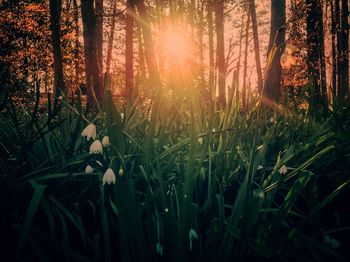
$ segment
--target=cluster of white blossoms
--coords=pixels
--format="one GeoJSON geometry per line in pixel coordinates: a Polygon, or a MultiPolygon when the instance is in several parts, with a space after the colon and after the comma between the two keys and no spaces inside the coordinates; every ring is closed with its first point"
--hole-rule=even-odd
{"type": "MultiPolygon", "coordinates": [[[[95,140],[91,143],[89,151],[90,151],[90,154],[102,154],[103,152],[103,148],[108,148],[110,145],[109,137],[105,135],[102,139],[102,143],[99,139],[96,139],[97,135],[96,131],[96,127],[97,126],[92,123],[89,124],[89,125],[85,127],[81,134],[82,136],[87,138],[87,142],[91,139],[95,140]]],[[[116,177],[114,172],[112,168],[108,168],[105,172],[102,179],[102,185],[108,184],[106,185],[115,184],[116,182],[116,177]]],[[[87,165],[85,169],[85,173],[93,173],[94,169],[91,165],[87,165]]],[[[120,168],[118,172],[119,177],[123,176],[124,172],[122,168],[120,168]]],[[[99,163],[102,167],[102,165],[98,160],[97,163],[99,163]]]]}

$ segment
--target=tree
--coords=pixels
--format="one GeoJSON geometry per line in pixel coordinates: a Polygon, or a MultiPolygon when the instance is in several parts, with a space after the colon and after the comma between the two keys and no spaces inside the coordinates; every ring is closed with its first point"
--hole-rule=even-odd
{"type": "Polygon", "coordinates": [[[258,86],[260,92],[261,90],[260,91],[261,88],[263,83],[263,79],[261,65],[260,57],[260,53],[259,38],[257,20],[256,15],[255,0],[248,0],[249,4],[249,10],[252,22],[252,26],[254,43],[255,58],[256,64],[257,75],[258,81],[258,86]]]}
{"type": "Polygon", "coordinates": [[[216,98],[215,97],[215,86],[216,88],[214,81],[214,41],[213,37],[214,33],[213,24],[213,15],[212,0],[207,0],[207,14],[208,34],[208,41],[209,49],[208,47],[209,57],[209,87],[211,98],[212,99],[216,98]]]}
{"type": "Polygon", "coordinates": [[[320,0],[306,0],[307,26],[307,41],[308,75],[310,90],[311,101],[313,102],[314,106],[318,106],[322,104],[327,99],[326,82],[325,57],[324,52],[323,20],[322,19],[323,15],[322,8],[320,0]]]}
{"type": "Polygon", "coordinates": [[[264,95],[269,99],[275,102],[279,102],[281,94],[281,70],[280,59],[282,54],[284,41],[285,41],[285,34],[286,12],[286,0],[271,0],[271,16],[270,33],[268,51],[268,57],[272,59],[268,62],[268,68],[265,82],[264,95]]]}
{"type": "Polygon", "coordinates": [[[216,53],[217,57],[218,79],[219,102],[219,103],[223,108],[226,104],[226,97],[225,82],[226,74],[225,61],[224,28],[224,1],[220,0],[216,3],[215,10],[215,16],[217,43],[216,53]]]}
{"type": "Polygon", "coordinates": [[[94,92],[98,101],[102,101],[102,93],[101,69],[98,64],[98,59],[96,38],[96,18],[93,0],[85,0],[81,2],[81,6],[83,26],[84,45],[85,65],[86,80],[87,84],[88,96],[88,103],[92,105],[94,104],[90,90],[92,89],[94,92]]]}
{"type": "Polygon", "coordinates": [[[341,0],[341,15],[340,24],[338,28],[339,32],[340,39],[338,39],[339,43],[338,68],[338,83],[339,95],[340,99],[344,100],[349,93],[349,24],[348,20],[349,16],[348,4],[348,0],[341,0]]]}
{"type": "Polygon", "coordinates": [[[49,0],[50,12],[50,24],[52,44],[53,51],[54,65],[54,91],[56,96],[60,95],[61,92],[65,90],[65,86],[63,72],[62,58],[61,47],[60,22],[61,18],[61,12],[62,4],[61,0],[49,0]]]}
{"type": "Polygon", "coordinates": [[[127,3],[126,19],[126,23],[125,34],[126,32],[125,41],[125,45],[126,49],[125,56],[125,85],[127,97],[127,98],[129,102],[133,94],[134,86],[133,64],[134,55],[133,52],[133,48],[134,26],[134,18],[133,18],[135,14],[134,5],[132,1],[128,0],[127,3]]]}

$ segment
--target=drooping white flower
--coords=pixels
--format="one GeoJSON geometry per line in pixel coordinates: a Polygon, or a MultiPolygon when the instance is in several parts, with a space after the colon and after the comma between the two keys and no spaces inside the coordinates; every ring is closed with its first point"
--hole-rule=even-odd
{"type": "Polygon", "coordinates": [[[110,143],[109,138],[109,136],[104,136],[102,140],[102,144],[104,147],[108,147],[110,143]]]}
{"type": "Polygon", "coordinates": [[[199,140],[198,141],[199,145],[203,145],[203,138],[201,137],[197,139],[199,140]]]}
{"type": "Polygon", "coordinates": [[[122,168],[120,168],[118,172],[118,174],[121,178],[123,176],[124,172],[122,168]]]}
{"type": "Polygon", "coordinates": [[[108,168],[104,174],[103,177],[102,181],[102,185],[105,185],[107,183],[108,185],[112,183],[115,184],[116,181],[116,177],[114,171],[113,172],[112,168],[108,168]]]}
{"type": "Polygon", "coordinates": [[[90,153],[93,154],[98,154],[103,153],[103,148],[102,143],[98,140],[96,140],[91,144],[90,149],[90,153]]]}
{"type": "Polygon", "coordinates": [[[189,234],[189,242],[190,250],[192,250],[192,241],[199,238],[198,234],[197,233],[194,229],[190,229],[189,234]]]}
{"type": "Polygon", "coordinates": [[[85,173],[92,173],[93,172],[93,168],[89,165],[87,165],[85,169],[85,173]]]}
{"type": "Polygon", "coordinates": [[[156,251],[161,257],[163,254],[163,247],[161,243],[162,242],[158,242],[156,245],[156,251]]]}
{"type": "Polygon", "coordinates": [[[277,171],[282,175],[283,175],[287,173],[288,171],[287,167],[284,165],[277,171]]]}
{"type": "Polygon", "coordinates": [[[89,141],[91,137],[94,141],[96,138],[96,126],[92,123],[85,127],[86,128],[82,131],[81,135],[84,137],[87,137],[88,142],[89,141]]]}

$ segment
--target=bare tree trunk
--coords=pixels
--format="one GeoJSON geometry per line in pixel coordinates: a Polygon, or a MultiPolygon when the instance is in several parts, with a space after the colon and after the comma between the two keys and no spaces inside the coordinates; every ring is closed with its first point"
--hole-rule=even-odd
{"type": "Polygon", "coordinates": [[[135,22],[137,32],[138,46],[138,53],[139,65],[140,77],[143,79],[145,79],[146,74],[146,70],[144,50],[144,42],[142,38],[142,32],[141,25],[140,21],[136,19],[135,22]]]}
{"type": "Polygon", "coordinates": [[[97,57],[98,65],[100,68],[100,72],[103,72],[103,12],[104,14],[103,5],[103,0],[95,0],[95,5],[96,25],[96,39],[97,53],[97,57]]]}
{"type": "Polygon", "coordinates": [[[239,90],[240,80],[239,82],[240,74],[241,63],[242,49],[243,36],[244,24],[244,16],[242,16],[241,22],[239,46],[239,50],[237,66],[237,73],[236,96],[236,102],[239,103],[239,90]]]}
{"type": "Polygon", "coordinates": [[[147,10],[143,0],[139,0],[136,4],[137,9],[140,17],[140,22],[142,30],[144,45],[146,63],[148,68],[149,78],[157,84],[160,84],[160,78],[157,64],[153,46],[152,33],[149,24],[149,18],[147,10]]]}
{"type": "Polygon", "coordinates": [[[336,98],[338,93],[337,88],[337,70],[336,43],[336,23],[334,5],[334,0],[330,0],[331,14],[331,31],[332,51],[332,86],[333,100],[336,98]]]}
{"type": "Polygon", "coordinates": [[[78,7],[77,0],[73,0],[74,23],[75,39],[74,55],[75,75],[75,87],[77,90],[78,86],[79,88],[81,71],[80,62],[80,51],[81,45],[79,39],[80,32],[79,31],[79,11],[78,7]]]}
{"type": "Polygon", "coordinates": [[[247,87],[246,83],[247,79],[247,61],[248,55],[249,37],[249,33],[250,17],[250,13],[247,9],[247,19],[245,31],[245,47],[244,56],[243,75],[243,79],[242,98],[242,107],[245,109],[247,106],[247,87]]]}
{"type": "Polygon", "coordinates": [[[111,0],[113,8],[111,22],[110,36],[108,42],[107,54],[106,61],[106,73],[109,74],[110,72],[110,66],[112,55],[113,46],[115,31],[116,17],[117,7],[117,3],[115,0],[111,0]]]}
{"type": "Polygon", "coordinates": [[[215,92],[216,88],[214,81],[214,41],[213,36],[214,32],[213,27],[212,6],[212,1],[208,0],[207,5],[207,15],[208,31],[208,35],[209,41],[208,39],[209,51],[209,88],[211,96],[211,99],[213,100],[215,99],[216,91],[215,92]]]}
{"type": "Polygon", "coordinates": [[[62,4],[61,0],[49,0],[50,10],[50,21],[51,35],[53,51],[54,63],[54,88],[55,96],[59,96],[61,92],[65,91],[65,86],[63,76],[62,54],[61,51],[61,41],[60,28],[61,12],[62,4]]]}
{"type": "Polygon", "coordinates": [[[338,69],[339,93],[340,99],[344,100],[349,93],[349,24],[348,20],[349,16],[348,4],[348,0],[341,0],[342,5],[341,6],[341,30],[340,34],[342,38],[337,41],[339,41],[340,49],[337,51],[340,53],[339,58],[338,65],[338,69]]]}
{"type": "Polygon", "coordinates": [[[100,68],[98,64],[97,52],[96,35],[96,30],[95,26],[96,22],[96,19],[93,0],[85,0],[81,2],[81,6],[83,26],[84,45],[85,65],[86,77],[87,87],[88,101],[89,105],[94,105],[94,101],[90,89],[92,87],[98,101],[102,101],[102,85],[100,68]]]}
{"type": "Polygon", "coordinates": [[[226,103],[226,92],[225,87],[226,89],[225,82],[226,74],[225,61],[225,57],[224,34],[224,1],[220,1],[216,3],[215,14],[216,29],[217,41],[217,46],[216,53],[217,57],[218,75],[218,83],[219,97],[218,101],[221,106],[221,107],[225,107],[226,103]]]}
{"type": "Polygon", "coordinates": [[[311,89],[310,91],[311,99],[313,102],[315,108],[323,104],[326,100],[326,95],[325,70],[324,47],[323,29],[322,14],[322,8],[320,0],[306,0],[307,7],[307,31],[308,65],[308,71],[309,81],[311,89]]]}
{"type": "Polygon", "coordinates": [[[133,47],[134,25],[134,18],[133,18],[135,13],[133,3],[132,4],[130,0],[127,1],[126,22],[126,26],[125,33],[126,31],[125,42],[126,49],[125,58],[125,84],[127,100],[130,101],[132,97],[133,93],[134,85],[133,64],[133,47]]]}
{"type": "Polygon", "coordinates": [[[261,64],[260,57],[260,53],[259,38],[257,20],[256,15],[255,0],[249,0],[249,9],[252,21],[252,26],[254,42],[255,58],[256,62],[256,66],[258,81],[258,89],[260,93],[263,84],[263,80],[261,64]]]}
{"type": "Polygon", "coordinates": [[[285,40],[285,34],[286,12],[286,0],[271,0],[271,22],[269,43],[268,52],[269,55],[272,59],[267,66],[269,70],[268,69],[267,74],[265,77],[265,82],[264,95],[269,99],[275,102],[279,102],[281,95],[281,79],[282,73],[280,61],[280,58],[282,54],[282,46],[285,40]]]}

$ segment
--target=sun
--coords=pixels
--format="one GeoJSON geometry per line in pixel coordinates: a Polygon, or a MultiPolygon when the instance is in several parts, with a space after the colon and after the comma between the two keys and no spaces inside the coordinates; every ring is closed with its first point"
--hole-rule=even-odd
{"type": "Polygon", "coordinates": [[[161,45],[165,56],[169,58],[178,62],[182,62],[188,59],[191,53],[191,46],[190,41],[186,34],[187,33],[182,32],[178,29],[171,27],[168,28],[162,32],[161,37],[161,45]]]}

